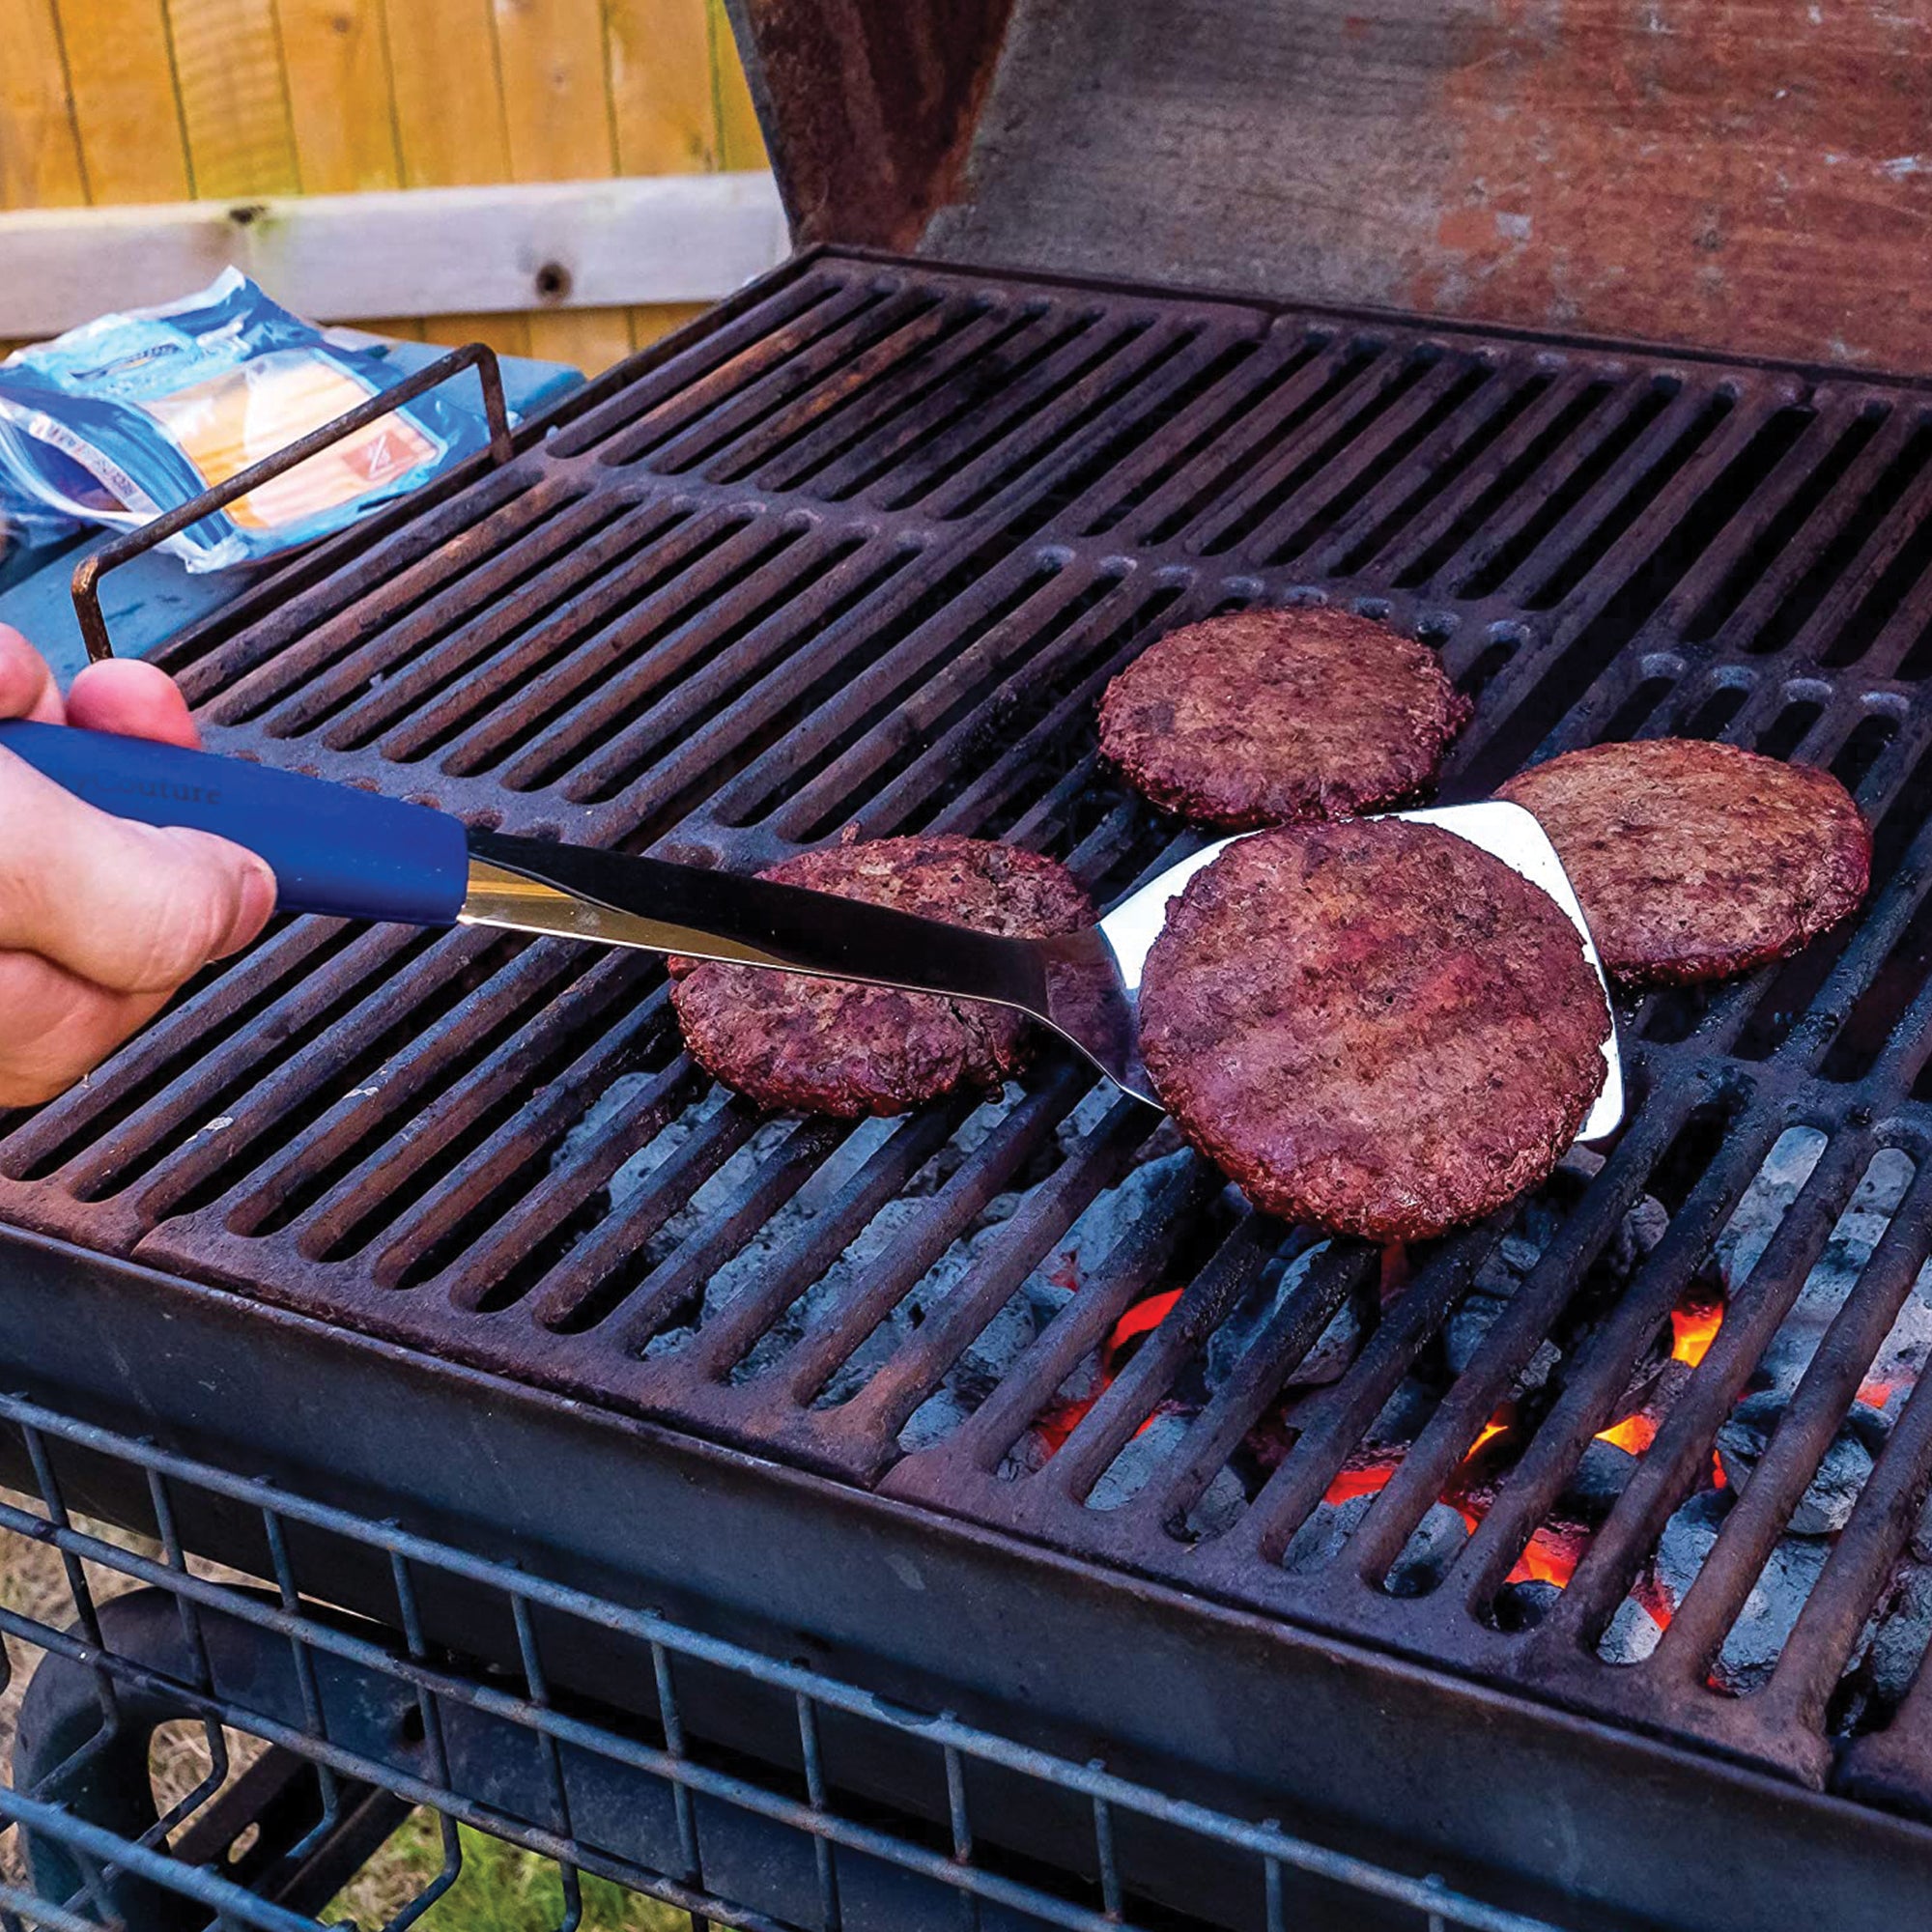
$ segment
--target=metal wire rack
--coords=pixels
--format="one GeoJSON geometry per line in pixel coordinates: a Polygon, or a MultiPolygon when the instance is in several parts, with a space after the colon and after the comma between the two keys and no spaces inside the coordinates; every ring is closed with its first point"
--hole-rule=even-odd
{"type": "Polygon", "coordinates": [[[1547,1922],[1311,1841],[1271,1822],[1250,1823],[935,1713],[901,1710],[831,1676],[714,1639],[643,1607],[630,1608],[14,1398],[0,1398],[0,1427],[32,1473],[31,1493],[0,1501],[0,1557],[30,1544],[60,1566],[56,1608],[0,1608],[12,1683],[24,1682],[11,1787],[0,1787],[7,1858],[0,1926],[258,1927],[270,1932],[344,1923],[329,1902],[416,1806],[434,1819],[441,1861],[383,1922],[398,1929],[428,1914],[464,1872],[464,1825],[554,1865],[559,1932],[582,1922],[582,1874],[596,1875],[706,1922],[759,1931],[860,1932],[867,1926],[1061,1927],[1079,1932],[1205,1923],[1170,1902],[1196,1888],[1221,1921],[1268,1928],[1336,1921],[1495,1932],[1551,1932],[1547,1922]],[[350,1550],[386,1565],[396,1612],[388,1628],[328,1607],[328,1566],[350,1550]],[[504,1638],[497,1655],[455,1656],[425,1637],[425,1596],[463,1591],[504,1638]],[[263,1559],[258,1577],[198,1561],[182,1525],[210,1512],[252,1520],[263,1559]],[[150,1742],[164,1723],[203,1726],[206,1775],[165,1807],[150,1777],[150,1742]],[[140,1471],[153,1521],[120,1529],[85,1516],[90,1472],[104,1459],[140,1471]],[[1060,1868],[1014,1851],[979,1815],[982,1791],[993,1818],[1045,1820],[1077,1848],[1060,1868]],[[552,1659],[594,1650],[600,1679],[628,1691],[623,1709],[554,1689],[552,1659]],[[896,1804],[858,1797],[862,1763],[890,1764],[896,1804]]]}

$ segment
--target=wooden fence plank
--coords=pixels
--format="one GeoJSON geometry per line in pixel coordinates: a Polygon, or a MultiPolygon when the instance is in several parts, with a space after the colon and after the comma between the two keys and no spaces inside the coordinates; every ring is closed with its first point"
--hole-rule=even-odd
{"type": "Polygon", "coordinates": [[[719,128],[718,166],[728,171],[759,169],[769,165],[756,115],[723,0],[708,0],[711,56],[719,128]]]}
{"type": "MultiPolygon", "coordinates": [[[[600,0],[498,0],[495,13],[509,159],[514,180],[531,183],[610,178],[615,158],[600,0]]],[[[527,324],[530,354],[543,359],[568,363],[594,375],[631,351],[631,323],[623,310],[581,309],[530,314],[527,324]]]]}
{"type": "Polygon", "coordinates": [[[277,0],[297,159],[304,192],[327,193],[399,187],[404,185],[382,0],[277,0]]]}
{"type": "Polygon", "coordinates": [[[524,315],[544,301],[543,270],[561,266],[568,285],[549,298],[557,308],[601,309],[628,303],[716,299],[782,258],[786,244],[782,214],[770,175],[736,174],[400,190],[253,201],[22,211],[0,213],[0,335],[64,327],[100,310],[171,299],[232,262],[298,312],[326,321],[370,315],[524,315]]]}
{"type": "Polygon", "coordinates": [[[85,175],[67,84],[62,45],[51,0],[0,0],[0,207],[24,208],[79,204],[87,199],[85,175]]]}
{"type": "Polygon", "coordinates": [[[634,341],[638,350],[646,347],[704,313],[712,305],[707,303],[666,303],[636,307],[632,310],[634,341]]]}
{"type": "Polygon", "coordinates": [[[171,0],[168,18],[182,115],[196,193],[207,198],[241,198],[297,192],[300,189],[273,0],[171,0]]]}
{"type": "Polygon", "coordinates": [[[609,0],[606,11],[609,87],[619,171],[627,176],[710,170],[720,164],[707,0],[609,0]]]}
{"type": "Polygon", "coordinates": [[[56,0],[75,124],[92,202],[147,202],[190,198],[194,193],[162,0],[56,0]]]}
{"type": "MultiPolygon", "coordinates": [[[[384,0],[384,8],[405,186],[450,185],[501,182],[511,175],[492,0],[384,0]]],[[[528,354],[528,330],[522,318],[449,315],[425,327],[428,340],[487,340],[502,354],[528,354]]]]}

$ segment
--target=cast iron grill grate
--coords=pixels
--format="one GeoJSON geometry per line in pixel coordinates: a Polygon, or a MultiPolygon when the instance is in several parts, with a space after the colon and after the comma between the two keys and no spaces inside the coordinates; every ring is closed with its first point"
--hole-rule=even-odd
{"type": "Polygon", "coordinates": [[[1649,998],[1624,1016],[1636,1060],[1634,1118],[1605,1163],[1578,1163],[1514,1215],[1400,1258],[1328,1245],[1254,1216],[1149,1118],[1053,1055],[1009,1094],[889,1122],[762,1122],[680,1055],[658,963],[466,933],[438,938],[296,922],[194,988],[99,1075],[0,1138],[0,1208],[10,1220],[1003,1527],[1044,1543],[1822,1780],[1897,1785],[1932,1724],[1910,1684],[1932,1610],[1909,1539],[1932,1463],[1915,1310],[1932,1326],[1928,1211],[1926,813],[1932,799],[1932,403],[1912,386],[816,254],[587,391],[508,467],[169,647],[213,746],[404,794],[517,830],[752,868],[837,834],[939,829],[1005,838],[1059,855],[1106,901],[1186,849],[1185,838],[1098,769],[1090,720],[1096,692],[1152,635],[1208,611],[1318,596],[1350,603],[1433,642],[1478,707],[1447,787],[1477,794],[1543,750],[1666,730],[1720,737],[1838,771],[1877,826],[1878,874],[1863,919],[1789,964],[1715,992],[1649,998]]]}

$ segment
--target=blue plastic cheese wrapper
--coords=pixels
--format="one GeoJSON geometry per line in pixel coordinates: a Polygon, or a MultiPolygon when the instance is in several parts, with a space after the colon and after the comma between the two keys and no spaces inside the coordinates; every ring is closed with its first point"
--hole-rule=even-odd
{"type": "MultiPolygon", "coordinates": [[[[103,317],[0,361],[0,515],[12,534],[30,543],[69,533],[82,524],[134,528],[336,418],[401,380],[381,353],[348,344],[291,315],[232,268],[198,295],[160,307],[103,317]]],[[[485,446],[488,431],[478,409],[440,389],[375,422],[168,541],[192,572],[215,569],[266,556],[339,529],[485,446]]]]}

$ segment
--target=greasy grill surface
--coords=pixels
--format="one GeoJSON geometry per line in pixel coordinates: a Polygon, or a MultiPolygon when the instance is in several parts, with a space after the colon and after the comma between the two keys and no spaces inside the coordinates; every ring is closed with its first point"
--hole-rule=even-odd
{"type": "Polygon", "coordinates": [[[1744,1679],[1719,1664],[1932,1248],[1926,810],[1932,797],[1932,405],[1907,387],[819,256],[796,265],[585,395],[510,467],[210,622],[167,653],[216,747],[435,802],[482,822],[752,868],[838,833],[940,830],[1013,839],[1059,856],[1109,901],[1188,845],[1096,767],[1092,712],[1100,686],[1154,634],[1196,616],[1320,591],[1432,640],[1477,709],[1445,788],[1480,793],[1538,750],[1665,730],[1721,737],[1838,771],[1878,827],[1875,890],[1859,924],[1734,987],[1659,996],[1624,1015],[1636,1105],[1606,1165],[1494,1225],[1387,1261],[1256,1219],[1135,1108],[1053,1056],[1005,1097],[879,1123],[761,1122],[680,1055],[658,961],[498,937],[291,923],[185,996],[99,1075],[0,1138],[0,1210],[8,1219],[685,1427],[1236,1602],[1355,1634],[1821,1780],[1894,1790],[1923,1786],[1932,1695],[1845,1705],[1845,1666],[1893,1602],[1932,1454],[1932,1398],[1897,1393],[1856,1510],[1817,1546],[1794,1622],[1744,1679]],[[1849,1285],[1767,1448],[1648,1657],[1614,1651],[1725,1425],[1815,1270],[1835,1257],[1849,1285]],[[1720,1254],[1729,1306],[1708,1355],[1677,1377],[1651,1441],[1555,1575],[1530,1562],[1582,1460],[1720,1254]],[[1500,1413],[1512,1450],[1452,1561],[1389,1580],[1500,1413]],[[1349,1473],[1400,1408],[1402,1452],[1368,1507],[1335,1517],[1349,1473]],[[1281,1396],[1343,1317],[1360,1339],[1345,1372],[1281,1396]],[[1498,1311],[1471,1347],[1451,1343],[1486,1280],[1498,1311]],[[1343,1526],[1310,1557],[1321,1512],[1343,1526]]]}

